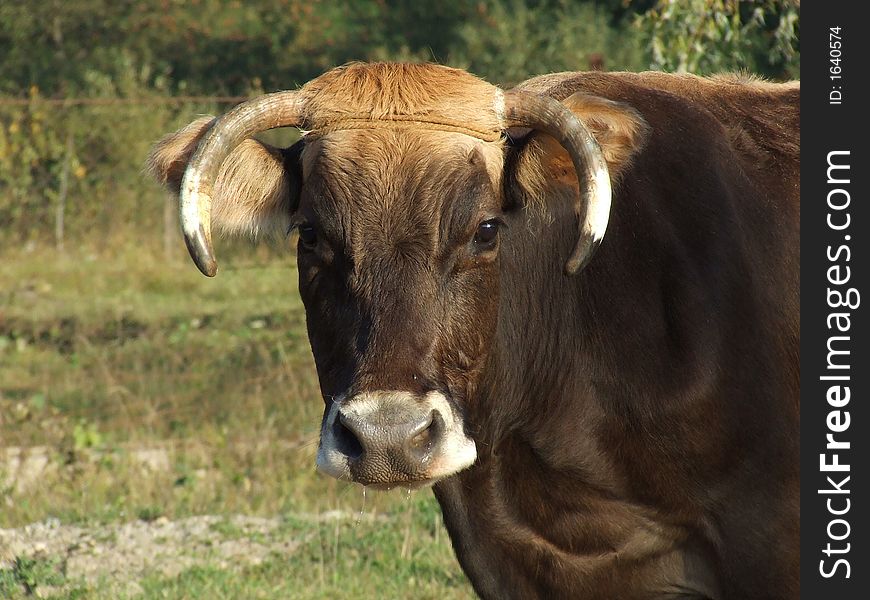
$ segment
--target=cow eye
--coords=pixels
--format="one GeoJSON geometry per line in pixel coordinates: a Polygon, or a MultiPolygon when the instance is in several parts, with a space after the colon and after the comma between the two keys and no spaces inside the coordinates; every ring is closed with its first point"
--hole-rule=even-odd
{"type": "Polygon", "coordinates": [[[474,237],[475,244],[482,246],[492,244],[496,238],[500,224],[497,219],[490,219],[479,224],[474,237]]]}
{"type": "Polygon", "coordinates": [[[301,245],[307,249],[311,249],[315,247],[317,242],[317,233],[315,229],[312,225],[305,224],[298,226],[299,237],[301,245]]]}

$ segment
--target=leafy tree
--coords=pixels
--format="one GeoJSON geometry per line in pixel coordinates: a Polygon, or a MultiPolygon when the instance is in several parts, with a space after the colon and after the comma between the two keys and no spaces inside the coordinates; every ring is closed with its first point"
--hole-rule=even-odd
{"type": "Polygon", "coordinates": [[[798,47],[799,3],[792,0],[661,0],[656,6],[638,17],[637,24],[646,37],[654,69],[679,72],[708,73],[733,70],[750,71],[778,78],[793,78],[799,76],[799,52],[798,47]]]}
{"type": "Polygon", "coordinates": [[[507,0],[503,2],[481,3],[478,18],[463,25],[459,30],[462,41],[450,55],[451,62],[502,83],[516,83],[533,75],[550,72],[588,69],[595,55],[599,55],[608,69],[636,70],[645,67],[642,50],[635,36],[621,26],[608,26],[608,15],[591,4],[560,0],[545,2],[528,3],[521,0],[507,0]]]}

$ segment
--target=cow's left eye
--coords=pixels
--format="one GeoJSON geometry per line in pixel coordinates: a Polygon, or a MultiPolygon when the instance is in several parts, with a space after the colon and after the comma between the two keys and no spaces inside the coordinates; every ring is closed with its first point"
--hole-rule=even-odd
{"type": "Polygon", "coordinates": [[[500,224],[497,219],[491,219],[480,223],[474,237],[474,241],[477,245],[484,246],[492,244],[496,238],[500,224]]]}
{"type": "Polygon", "coordinates": [[[313,249],[317,243],[317,233],[315,228],[308,224],[303,224],[298,227],[299,237],[302,246],[308,249],[313,249]]]}

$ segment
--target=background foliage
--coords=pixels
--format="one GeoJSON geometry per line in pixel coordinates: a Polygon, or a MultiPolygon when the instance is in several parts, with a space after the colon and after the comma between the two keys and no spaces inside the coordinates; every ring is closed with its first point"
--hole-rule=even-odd
{"type": "Polygon", "coordinates": [[[799,4],[785,0],[607,0],[599,2],[562,0],[453,0],[431,3],[402,0],[327,1],[323,0],[81,0],[1,0],[0,13],[0,246],[52,242],[62,201],[64,237],[90,244],[94,225],[103,232],[99,245],[132,236],[142,243],[161,239],[161,194],[141,178],[140,167],[149,145],[160,135],[199,114],[220,112],[228,106],[211,103],[148,103],[174,96],[241,96],[297,86],[333,66],[352,60],[430,60],[466,68],[506,87],[541,72],[586,69],[599,55],[607,69],[641,70],[651,68],[700,72],[741,69],[780,79],[798,77],[799,4]],[[45,98],[126,98],[130,103],[93,106],[47,104],[45,98]],[[8,106],[9,99],[25,103],[8,106]]]}

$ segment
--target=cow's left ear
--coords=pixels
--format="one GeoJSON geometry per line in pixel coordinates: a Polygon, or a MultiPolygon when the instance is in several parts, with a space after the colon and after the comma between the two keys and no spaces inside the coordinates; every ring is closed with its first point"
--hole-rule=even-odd
{"type": "MultiPolygon", "coordinates": [[[[639,113],[631,106],[582,92],[578,92],[562,101],[586,126],[596,139],[603,152],[614,187],[630,165],[633,157],[643,148],[651,128],[639,113]]],[[[577,177],[569,154],[554,138],[539,132],[534,132],[525,145],[516,165],[516,179],[526,192],[539,197],[545,188],[554,181],[564,185],[577,187],[577,177]]]]}

